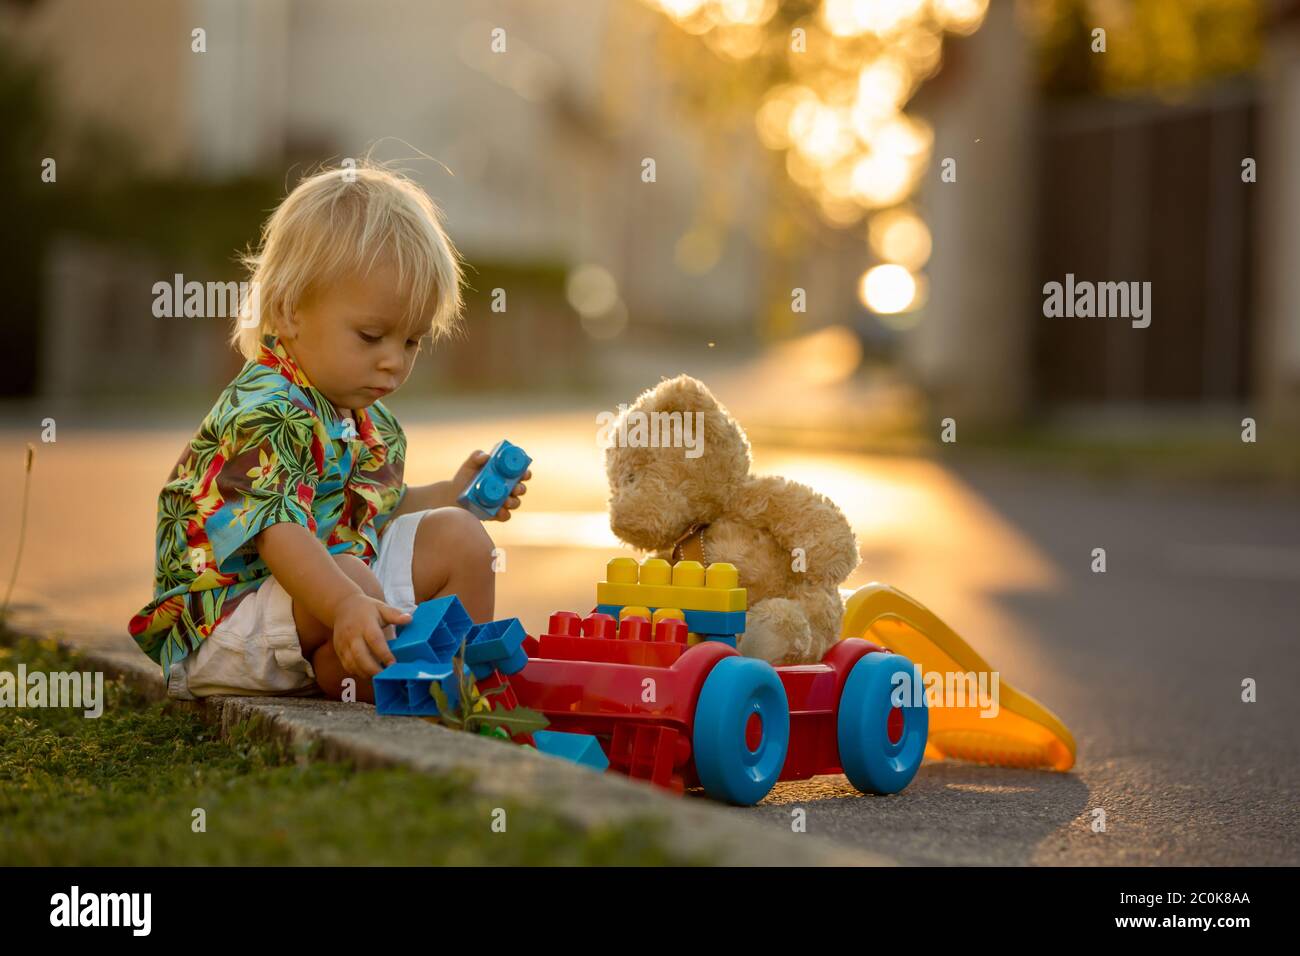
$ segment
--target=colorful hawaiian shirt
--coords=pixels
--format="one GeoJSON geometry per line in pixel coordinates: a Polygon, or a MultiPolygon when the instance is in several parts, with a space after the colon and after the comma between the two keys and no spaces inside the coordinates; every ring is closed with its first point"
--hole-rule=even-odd
{"type": "Polygon", "coordinates": [[[314,387],[275,336],[265,335],[257,359],[248,363],[222,393],[181,455],[159,497],[154,599],[129,621],[129,631],[142,649],[168,672],[271,575],[253,543],[254,536],[275,523],[289,521],[304,525],[334,554],[353,554],[370,564],[377,553],[380,530],[404,496],[405,435],[394,416],[378,402],[348,418],[314,387]]]}

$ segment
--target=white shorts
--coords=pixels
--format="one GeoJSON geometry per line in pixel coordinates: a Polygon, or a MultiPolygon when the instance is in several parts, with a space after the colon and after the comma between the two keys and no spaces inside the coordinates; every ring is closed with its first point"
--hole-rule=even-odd
{"type": "MultiPolygon", "coordinates": [[[[200,647],[170,669],[167,696],[189,700],[214,695],[304,695],[318,692],[311,663],[303,657],[292,610],[292,598],[272,576],[250,595],[200,643],[200,647]]],[[[370,566],[381,585],[387,603],[406,613],[416,608],[412,572],[414,541],[419,524],[426,512],[412,512],[389,520],[381,530],[378,555],[370,566]]]]}

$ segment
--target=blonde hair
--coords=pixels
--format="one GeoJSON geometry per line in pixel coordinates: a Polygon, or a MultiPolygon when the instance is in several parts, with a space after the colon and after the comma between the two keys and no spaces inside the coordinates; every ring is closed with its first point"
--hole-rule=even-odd
{"type": "Polygon", "coordinates": [[[276,317],[290,313],[311,292],[349,274],[366,274],[383,256],[395,265],[399,286],[408,305],[402,334],[422,336],[431,333],[435,340],[457,329],[463,307],[461,287],[463,276],[461,258],[443,229],[440,210],[422,188],[400,173],[364,159],[353,166],[325,169],[301,181],[273,212],[264,225],[258,251],[241,256],[256,294],[246,297],[230,341],[250,361],[257,357],[262,335],[276,331],[276,317]]]}

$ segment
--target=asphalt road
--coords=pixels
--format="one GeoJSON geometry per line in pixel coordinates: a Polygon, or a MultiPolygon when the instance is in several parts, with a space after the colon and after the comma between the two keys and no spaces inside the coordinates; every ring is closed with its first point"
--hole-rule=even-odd
{"type": "MultiPolygon", "coordinates": [[[[865,561],[848,585],[883,579],[923,601],[981,652],[1012,684],[1042,700],[1070,726],[1080,747],[1077,768],[1068,774],[987,768],[955,762],[926,763],[909,789],[893,797],[862,797],[840,776],[778,786],[762,805],[740,812],[788,829],[793,806],[806,809],[808,832],[879,852],[905,863],[1299,864],[1297,794],[1300,790],[1300,658],[1294,646],[1300,609],[1300,498],[1265,500],[1231,493],[1089,483],[1052,475],[948,468],[939,460],[797,453],[758,446],[755,469],[806,481],[838,500],[856,527],[865,561]],[[1257,680],[1258,702],[1241,702],[1241,681],[1257,680]],[[1107,549],[1107,573],[1089,570],[1096,547],[1107,549]],[[1106,832],[1092,830],[1097,807],[1105,811],[1106,832]]],[[[40,605],[53,621],[90,628],[127,647],[125,620],[149,598],[156,492],[190,431],[187,425],[63,421],[55,444],[39,446],[27,544],[15,600],[40,605]]],[[[532,633],[554,609],[590,610],[605,560],[620,552],[603,515],[605,493],[594,415],[551,412],[522,416],[515,410],[406,424],[411,446],[407,478],[417,482],[447,478],[468,451],[507,436],[534,454],[536,477],[519,516],[492,529],[508,561],[498,581],[498,614],[518,615],[532,633]]],[[[12,421],[0,429],[3,500],[0,565],[7,580],[17,526],[17,492],[23,442],[39,439],[39,428],[12,421]]]]}
{"type": "MultiPolygon", "coordinates": [[[[986,470],[960,476],[969,489],[1035,546],[1060,575],[1052,588],[995,589],[985,595],[1031,642],[1042,667],[1022,668],[1015,650],[987,654],[1009,679],[1052,707],[1071,729],[1079,746],[1078,766],[1069,774],[987,768],[951,761],[925,763],[907,791],[892,797],[860,797],[842,777],[779,785],[765,803],[748,812],[788,828],[795,805],[807,808],[807,831],[890,854],[902,862],[936,864],[1295,864],[1300,862],[1300,696],[1300,626],[1300,506],[1294,501],[1263,501],[1216,493],[1117,487],[986,470]],[[1241,685],[1248,676],[1257,683],[1257,702],[1243,703],[1241,685]],[[1090,570],[1095,547],[1106,548],[1107,572],[1090,570]],[[1105,811],[1105,832],[1094,831],[1095,808],[1105,811]]],[[[981,651],[994,642],[949,616],[949,622],[981,651]]],[[[969,559],[997,564],[997,555],[976,553],[969,559]]]]}

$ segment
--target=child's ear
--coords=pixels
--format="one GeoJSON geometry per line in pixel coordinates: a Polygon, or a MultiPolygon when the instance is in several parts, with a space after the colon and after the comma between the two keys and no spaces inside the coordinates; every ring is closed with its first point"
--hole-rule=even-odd
{"type": "Polygon", "coordinates": [[[301,326],[301,320],[296,308],[288,308],[280,307],[275,310],[273,320],[278,336],[287,339],[292,339],[298,336],[301,326]]]}

